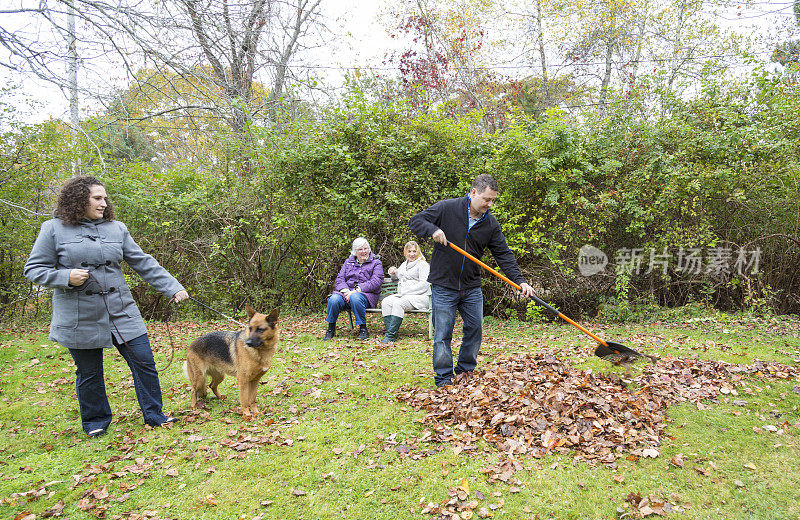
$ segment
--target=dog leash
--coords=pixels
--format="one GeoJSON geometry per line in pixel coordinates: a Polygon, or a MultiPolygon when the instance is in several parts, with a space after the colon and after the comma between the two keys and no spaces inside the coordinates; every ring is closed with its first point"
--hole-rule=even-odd
{"type": "Polygon", "coordinates": [[[232,318],[206,305],[194,298],[188,295],[188,298],[196,303],[201,306],[225,318],[230,321],[235,323],[245,328],[247,325],[232,318]]]}
{"type": "MultiPolygon", "coordinates": [[[[128,350],[133,358],[140,366],[145,367],[144,363],[137,357],[120,332],[112,317],[106,297],[109,291],[113,291],[113,289],[106,291],[95,276],[89,270],[88,275],[100,289],[98,293],[102,298],[111,324],[115,329],[123,344],[128,350]]],[[[171,348],[170,357],[166,365],[160,369],[156,368],[157,372],[162,372],[169,368],[174,358],[174,354],[176,349],[169,324],[169,315],[165,323],[167,330],[171,348]]],[[[210,307],[190,296],[188,298],[203,307],[243,327],[247,326],[243,323],[238,321],[210,307]]],[[[168,304],[174,302],[174,298],[169,300],[168,304]]]]}
{"type": "MultiPolygon", "coordinates": [[[[122,335],[113,319],[106,297],[109,292],[112,292],[116,289],[110,288],[107,292],[102,286],[97,278],[93,275],[91,271],[88,271],[88,275],[94,282],[99,287],[100,291],[93,293],[86,293],[91,294],[98,294],[102,297],[107,313],[109,317],[109,321],[114,328],[122,343],[128,350],[135,361],[140,367],[147,368],[143,361],[138,358],[133,350],[122,335]]],[[[174,344],[173,346],[173,354],[174,352],[174,344]]]]}
{"type": "MultiPolygon", "coordinates": [[[[89,276],[92,280],[101,290],[96,293],[102,297],[110,322],[120,339],[123,345],[127,348],[131,355],[133,360],[141,367],[146,368],[145,363],[138,357],[122,335],[113,319],[106,297],[109,292],[114,292],[113,288],[106,291],[95,276],[89,271],[89,276]]],[[[174,342],[169,323],[171,312],[169,312],[165,324],[167,330],[171,348],[170,353],[170,357],[166,365],[161,368],[154,367],[158,373],[162,373],[170,367],[173,361],[176,348],[174,342]]],[[[170,299],[168,305],[174,302],[174,299],[170,299]]]]}
{"type": "MultiPolygon", "coordinates": [[[[171,349],[170,358],[166,366],[159,370],[159,372],[166,370],[170,366],[172,362],[174,357],[175,347],[172,336],[171,330],[169,326],[169,321],[168,319],[165,323],[170,341],[171,349]]],[[[206,305],[192,297],[188,295],[188,298],[198,304],[207,309],[220,315],[233,322],[245,327],[246,325],[233,319],[214,309],[206,305]]],[[[173,303],[175,299],[170,299],[169,303],[173,303]]]]}
{"type": "MultiPolygon", "coordinates": [[[[158,372],[162,372],[166,370],[171,364],[174,358],[175,349],[176,350],[171,331],[169,324],[169,319],[171,314],[171,310],[167,315],[167,320],[166,318],[165,325],[167,330],[171,348],[170,357],[166,365],[162,368],[157,370],[158,372]]],[[[167,305],[169,310],[169,304],[173,303],[175,299],[170,299],[167,305]]]]}

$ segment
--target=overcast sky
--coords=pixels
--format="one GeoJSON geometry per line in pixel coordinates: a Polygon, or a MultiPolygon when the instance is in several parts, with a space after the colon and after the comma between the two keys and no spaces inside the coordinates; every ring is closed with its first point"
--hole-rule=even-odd
{"type": "MultiPolygon", "coordinates": [[[[320,67],[316,73],[334,84],[341,81],[344,67],[381,66],[386,55],[397,42],[389,38],[378,19],[378,15],[384,2],[373,0],[323,0],[323,12],[328,20],[328,26],[331,31],[325,46],[316,49],[309,58],[313,64],[320,67]]],[[[17,106],[17,119],[33,122],[51,117],[68,119],[68,98],[64,93],[50,84],[11,72],[0,67],[0,87],[10,85],[23,85],[23,89],[13,97],[5,96],[3,100],[17,106]],[[33,108],[26,100],[35,102],[33,108]]],[[[721,26],[727,26],[740,30],[753,26],[758,33],[765,35],[774,32],[792,18],[792,0],[754,1],[749,7],[733,8],[719,20],[721,26]]],[[[107,78],[107,90],[124,86],[128,81],[122,69],[108,71],[107,78]]],[[[33,20],[12,20],[4,16],[3,24],[22,23],[25,30],[42,30],[53,38],[59,36],[33,20]]],[[[0,10],[13,8],[28,0],[0,0],[0,10]]],[[[85,114],[100,107],[87,100],[81,100],[81,105],[85,114]]],[[[106,78],[87,78],[85,70],[78,79],[82,83],[102,81],[106,78]]],[[[781,38],[776,34],[770,34],[771,38],[781,38]]]]}

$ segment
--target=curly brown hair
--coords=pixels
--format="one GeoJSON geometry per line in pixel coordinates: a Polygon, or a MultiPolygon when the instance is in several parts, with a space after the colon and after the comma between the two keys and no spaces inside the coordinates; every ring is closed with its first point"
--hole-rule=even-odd
{"type": "MultiPolygon", "coordinates": [[[[89,202],[90,191],[92,186],[105,186],[96,177],[85,175],[78,175],[68,180],[63,186],[59,194],[55,210],[54,215],[69,224],[75,225],[83,219],[89,202]]],[[[113,206],[110,201],[106,200],[107,205],[102,216],[106,220],[114,220],[114,211],[113,206]]]]}

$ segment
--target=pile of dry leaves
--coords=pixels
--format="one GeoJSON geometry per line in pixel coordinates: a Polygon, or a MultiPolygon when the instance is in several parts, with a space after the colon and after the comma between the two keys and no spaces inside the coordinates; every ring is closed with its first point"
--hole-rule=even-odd
{"type": "Polygon", "coordinates": [[[785,379],[798,376],[795,368],[769,362],[756,362],[751,365],[738,365],[709,360],[668,358],[648,367],[628,385],[615,375],[597,374],[587,370],[578,370],[549,352],[534,354],[514,354],[465,377],[459,376],[454,384],[438,389],[403,387],[397,397],[415,408],[429,411],[421,421],[433,430],[432,440],[452,443],[457,451],[474,449],[473,442],[482,437],[507,455],[528,454],[540,459],[550,452],[572,453],[584,461],[612,464],[620,457],[657,457],[666,421],[665,410],[670,404],[680,401],[699,402],[726,394],[739,395],[735,387],[747,376],[757,375],[785,379]]]}

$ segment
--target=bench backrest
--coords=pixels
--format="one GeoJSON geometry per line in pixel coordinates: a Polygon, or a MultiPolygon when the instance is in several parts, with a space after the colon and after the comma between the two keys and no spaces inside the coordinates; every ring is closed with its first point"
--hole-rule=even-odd
{"type": "Polygon", "coordinates": [[[397,293],[398,281],[393,279],[390,277],[386,277],[383,281],[378,301],[382,301],[386,296],[392,295],[397,293]]]}

